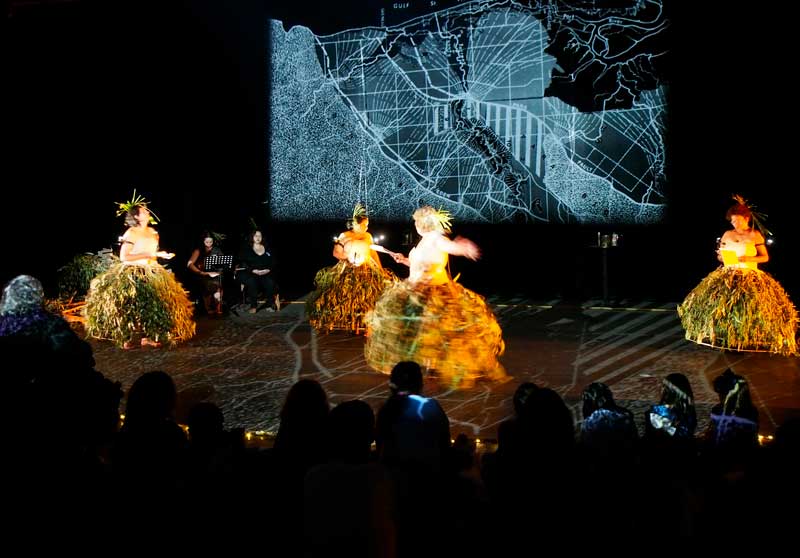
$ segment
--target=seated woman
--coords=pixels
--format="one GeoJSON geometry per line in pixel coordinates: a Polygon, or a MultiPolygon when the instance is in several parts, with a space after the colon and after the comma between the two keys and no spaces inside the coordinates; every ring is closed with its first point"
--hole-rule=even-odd
{"type": "Polygon", "coordinates": [[[202,236],[202,246],[195,248],[187,264],[188,269],[197,277],[203,300],[205,310],[208,315],[222,315],[223,290],[221,272],[210,269],[205,270],[205,261],[208,256],[222,256],[223,252],[215,243],[214,233],[206,232],[202,236]]]}
{"type": "Polygon", "coordinates": [[[445,234],[450,231],[449,214],[426,205],[413,213],[416,229],[422,238],[408,256],[396,255],[395,260],[410,267],[409,279],[393,285],[384,292],[367,318],[368,329],[365,356],[369,366],[388,374],[397,362],[411,360],[437,372],[442,383],[453,388],[470,386],[479,377],[502,381],[508,378],[498,359],[505,349],[501,329],[493,313],[483,298],[452,280],[448,270],[449,255],[460,255],[475,261],[480,255],[478,247],[470,240],[460,237],[451,240],[445,234]]]}
{"type": "Polygon", "coordinates": [[[706,446],[717,452],[744,453],[754,450],[758,445],[759,413],[752,401],[747,380],[743,377],[736,374],[730,369],[726,369],[723,373],[714,379],[713,384],[714,391],[719,395],[719,403],[712,407],[710,414],[711,421],[705,435],[706,446]]]}
{"type": "Polygon", "coordinates": [[[645,413],[645,439],[649,441],[658,440],[692,440],[697,426],[697,420],[692,387],[688,379],[683,373],[671,373],[662,380],[662,394],[658,404],[650,406],[645,413]]]}
{"type": "Polygon", "coordinates": [[[341,233],[334,242],[333,255],[340,261],[335,266],[324,268],[316,274],[314,282],[316,288],[306,301],[306,313],[312,326],[319,331],[328,332],[336,329],[352,331],[357,334],[366,331],[365,316],[373,308],[376,301],[385,288],[396,279],[393,274],[382,266],[377,251],[393,254],[375,243],[368,230],[369,222],[365,209],[361,204],[357,204],[352,217],[347,223],[348,230],[341,233]]]}
{"type": "Polygon", "coordinates": [[[240,253],[237,259],[237,276],[244,287],[246,301],[249,306],[249,313],[255,314],[258,309],[258,295],[263,292],[269,302],[268,311],[280,310],[280,301],[277,292],[277,286],[274,279],[275,259],[264,243],[261,230],[255,229],[250,233],[248,245],[240,253]]]}
{"type": "Polygon", "coordinates": [[[125,214],[128,229],[121,238],[120,261],[93,279],[86,300],[87,334],[95,338],[112,340],[122,348],[134,347],[134,337],[139,336],[141,346],[159,346],[164,343],[173,344],[190,339],[195,334],[195,323],[192,318],[193,306],[184,290],[174,277],[173,273],[159,264],[157,258],[171,259],[175,254],[158,251],[159,239],[158,233],[149,226],[151,215],[144,199],[135,197],[131,202],[121,203],[118,215],[125,214]]]}
{"type": "Polygon", "coordinates": [[[783,288],[771,275],[758,269],[758,264],[767,262],[769,258],[760,220],[741,196],[733,196],[737,203],[728,210],[726,217],[734,228],[725,232],[720,241],[717,257],[723,264],[700,282],[677,308],[688,340],[713,347],[734,351],[763,351],[789,356],[798,354],[796,339],[798,324],[797,311],[783,288]]]}

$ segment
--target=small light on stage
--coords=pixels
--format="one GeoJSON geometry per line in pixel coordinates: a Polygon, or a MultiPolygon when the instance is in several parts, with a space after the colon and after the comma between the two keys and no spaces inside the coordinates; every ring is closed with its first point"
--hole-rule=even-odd
{"type": "Polygon", "coordinates": [[[253,436],[251,432],[246,432],[245,437],[249,442],[251,440],[253,436]]]}
{"type": "Polygon", "coordinates": [[[773,235],[772,237],[771,235],[767,237],[765,241],[766,245],[770,246],[774,244],[775,241],[773,235]]]}

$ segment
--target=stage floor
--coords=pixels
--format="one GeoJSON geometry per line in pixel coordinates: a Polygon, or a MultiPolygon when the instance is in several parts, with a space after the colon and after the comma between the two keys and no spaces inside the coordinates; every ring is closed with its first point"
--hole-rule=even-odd
{"type": "MultiPolygon", "coordinates": [[[[726,353],[686,341],[674,304],[649,301],[618,301],[611,307],[592,300],[580,303],[559,300],[541,301],[489,298],[503,329],[507,353],[500,359],[514,380],[501,384],[478,382],[474,388],[453,391],[440,386],[434,377],[425,378],[424,395],[437,398],[449,416],[453,435],[461,433],[488,440],[495,438],[498,424],[512,414],[512,396],[520,382],[531,381],[561,393],[577,420],[581,420],[581,391],[595,380],[608,384],[618,402],[632,409],[641,426],[644,410],[659,399],[662,378],[672,372],[683,372],[691,380],[701,429],[708,421],[708,412],[717,399],[710,382],[727,367],[749,379],[755,402],[761,413],[761,434],[769,435],[788,417],[800,415],[800,359],[759,353],[726,353]]],[[[174,378],[179,391],[179,421],[192,404],[206,399],[215,402],[224,411],[226,428],[244,427],[248,432],[277,432],[280,408],[291,385],[301,378],[315,378],[325,387],[332,405],[354,398],[369,402],[376,411],[388,395],[388,377],[370,370],[363,357],[364,338],[340,331],[320,336],[307,324],[301,298],[286,305],[279,313],[230,314],[217,318],[199,317],[196,338],[174,349],[119,349],[107,342],[92,341],[97,369],[110,378],[121,381],[126,391],[137,377],[147,371],[164,370],[174,378]]]]}

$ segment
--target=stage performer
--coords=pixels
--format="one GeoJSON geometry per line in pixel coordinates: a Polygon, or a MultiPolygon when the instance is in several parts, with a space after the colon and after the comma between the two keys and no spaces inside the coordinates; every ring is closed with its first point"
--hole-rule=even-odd
{"type": "Polygon", "coordinates": [[[448,268],[449,255],[463,256],[475,261],[480,255],[479,248],[470,240],[460,237],[451,240],[446,234],[450,232],[450,217],[447,212],[426,206],[415,211],[413,218],[420,240],[407,256],[395,255],[395,260],[410,267],[409,278],[390,287],[384,292],[367,318],[366,360],[370,366],[386,374],[400,361],[414,361],[435,372],[442,383],[453,388],[472,386],[477,378],[501,380],[508,378],[498,359],[505,349],[500,326],[484,299],[451,279],[448,268]]]}
{"type": "Polygon", "coordinates": [[[129,227],[122,237],[119,258],[109,269],[92,280],[86,300],[87,334],[96,338],[113,340],[121,348],[133,348],[137,337],[141,346],[158,346],[184,341],[194,336],[195,324],[192,318],[193,307],[186,293],[171,272],[158,263],[158,258],[171,259],[175,254],[159,251],[159,235],[149,224],[157,222],[147,207],[148,202],[135,194],[131,201],[119,203],[118,216],[125,215],[125,223],[129,227]]]}
{"type": "Polygon", "coordinates": [[[758,268],[758,264],[769,261],[764,235],[770,233],[763,228],[762,216],[754,211],[743,197],[737,195],[733,197],[736,202],[725,215],[733,227],[721,236],[717,257],[723,264],[707,276],[689,294],[678,309],[687,339],[697,343],[727,350],[769,352],[784,355],[798,355],[796,337],[798,322],[797,311],[783,288],[773,277],[758,268]]]}
{"type": "Polygon", "coordinates": [[[355,207],[352,217],[346,224],[348,229],[340,234],[334,241],[333,254],[339,261],[336,265],[321,269],[314,278],[315,289],[306,301],[306,313],[312,326],[318,331],[327,332],[336,329],[350,331],[357,334],[365,332],[365,316],[374,306],[378,298],[385,289],[397,280],[393,273],[382,266],[377,252],[386,253],[394,257],[396,254],[375,243],[372,235],[368,232],[369,220],[365,207],[359,203],[355,207]]]}
{"type": "Polygon", "coordinates": [[[243,287],[246,301],[249,306],[248,313],[255,314],[258,310],[258,298],[260,293],[264,293],[268,304],[266,311],[271,312],[280,311],[280,297],[278,293],[278,285],[275,279],[276,259],[264,240],[264,235],[253,221],[253,228],[249,234],[246,246],[242,248],[237,259],[237,277],[243,287]]]}
{"type": "Polygon", "coordinates": [[[198,288],[202,295],[205,311],[208,316],[223,314],[222,304],[223,298],[223,290],[220,270],[205,269],[205,259],[210,256],[223,256],[223,251],[215,243],[215,237],[224,238],[224,236],[217,233],[204,232],[202,236],[202,245],[197,247],[193,251],[187,264],[188,269],[197,277],[198,288]]]}

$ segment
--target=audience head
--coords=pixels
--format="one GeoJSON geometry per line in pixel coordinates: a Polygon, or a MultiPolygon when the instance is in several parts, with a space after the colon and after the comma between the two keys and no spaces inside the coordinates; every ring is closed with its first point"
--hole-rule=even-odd
{"type": "Polygon", "coordinates": [[[751,396],[748,382],[744,377],[737,375],[730,369],[726,369],[723,373],[714,379],[713,384],[714,391],[718,394],[721,406],[720,414],[729,415],[741,416],[744,414],[751,414],[754,407],[751,396]]]}
{"type": "Polygon", "coordinates": [[[374,440],[374,428],[375,418],[373,410],[366,402],[359,400],[350,400],[339,404],[331,410],[329,417],[328,424],[330,435],[328,441],[330,447],[329,456],[335,458],[339,458],[348,463],[365,463],[368,459],[372,444],[374,440]]]}
{"type": "Polygon", "coordinates": [[[531,395],[538,387],[532,382],[524,382],[518,386],[513,396],[513,405],[516,417],[522,414],[525,407],[531,395]]]}
{"type": "Polygon", "coordinates": [[[173,380],[170,375],[162,371],[152,371],[144,374],[137,379],[130,388],[127,399],[125,415],[125,426],[135,426],[139,424],[150,424],[173,418],[177,399],[177,390],[173,380]]]}
{"type": "Polygon", "coordinates": [[[220,435],[224,432],[224,417],[220,408],[212,402],[201,402],[194,405],[189,411],[187,419],[187,424],[192,442],[212,440],[220,435]]]}
{"type": "Polygon", "coordinates": [[[42,284],[39,280],[29,275],[19,275],[7,283],[3,290],[2,297],[0,300],[0,315],[22,315],[38,309],[42,308],[44,301],[44,292],[42,284]]]}
{"type": "Polygon", "coordinates": [[[418,363],[411,361],[401,361],[394,366],[391,372],[389,386],[393,394],[403,395],[406,394],[418,394],[422,392],[423,380],[421,368],[418,363]]]}
{"type": "Polygon", "coordinates": [[[595,382],[588,385],[584,390],[582,394],[583,405],[582,410],[583,418],[586,419],[599,409],[615,409],[616,405],[610,388],[604,384],[599,382],[595,382]]]}
{"type": "Polygon", "coordinates": [[[671,373],[662,380],[662,392],[660,404],[664,405],[693,405],[693,392],[688,378],[683,373],[671,373]]]}

